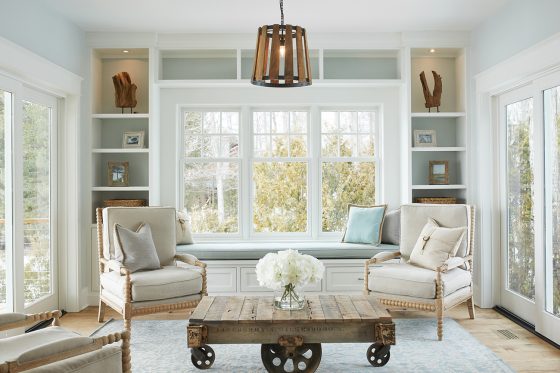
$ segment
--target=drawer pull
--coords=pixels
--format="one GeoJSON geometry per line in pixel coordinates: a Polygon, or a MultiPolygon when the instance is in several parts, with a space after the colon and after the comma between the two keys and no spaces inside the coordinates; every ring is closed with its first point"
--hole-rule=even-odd
{"type": "Polygon", "coordinates": [[[359,281],[364,281],[364,278],[358,278],[359,281]]]}

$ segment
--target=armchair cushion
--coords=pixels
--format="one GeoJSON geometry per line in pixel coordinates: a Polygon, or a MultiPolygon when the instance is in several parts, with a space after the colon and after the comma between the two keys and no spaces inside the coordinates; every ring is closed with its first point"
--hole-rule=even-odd
{"type": "Polygon", "coordinates": [[[194,244],[191,231],[190,217],[186,211],[177,211],[176,232],[176,241],[178,245],[183,245],[194,244]]]}
{"type": "Polygon", "coordinates": [[[165,207],[110,207],[103,209],[103,255],[108,260],[115,258],[114,236],[112,232],[113,228],[116,223],[131,230],[135,230],[142,222],[150,224],[152,236],[157,252],[158,257],[162,266],[171,265],[174,261],[174,257],[176,249],[176,217],[175,208],[165,207]]]}
{"type": "Polygon", "coordinates": [[[401,230],[400,251],[404,258],[408,260],[416,242],[428,218],[432,218],[442,227],[452,228],[461,227],[467,227],[467,234],[464,235],[457,251],[456,256],[463,257],[469,254],[469,237],[471,237],[473,227],[471,227],[471,207],[467,205],[440,205],[418,204],[401,205],[401,230]]]}
{"type": "Polygon", "coordinates": [[[81,336],[78,334],[59,327],[50,327],[33,332],[3,339],[0,339],[0,362],[15,361],[22,363],[38,359],[75,348],[84,346],[93,343],[93,339],[81,336]]]}
{"type": "MultiPolygon", "coordinates": [[[[158,300],[186,296],[200,293],[202,289],[202,277],[199,272],[185,268],[174,266],[166,266],[161,269],[150,271],[131,273],[132,293],[132,301],[135,302],[158,300]]],[[[123,290],[125,281],[125,277],[116,272],[112,271],[111,272],[103,273],[100,280],[102,287],[117,297],[124,298],[123,290]]]]}
{"type": "Polygon", "coordinates": [[[79,355],[66,359],[42,366],[26,371],[26,373],[97,373],[101,372],[106,373],[122,373],[122,352],[120,346],[113,346],[109,345],[102,348],[102,349],[79,355]]]}
{"type": "Polygon", "coordinates": [[[135,231],[130,230],[124,227],[119,224],[115,224],[114,229],[114,239],[116,260],[121,261],[126,268],[131,272],[135,272],[141,270],[151,270],[160,268],[160,263],[152,236],[150,225],[146,223],[142,223],[135,231]]]}
{"type": "Polygon", "coordinates": [[[422,230],[411,254],[409,263],[428,269],[435,270],[442,265],[451,257],[455,256],[462,239],[466,231],[466,227],[454,228],[441,228],[435,220],[430,218],[422,230]]]}
{"type": "MultiPolygon", "coordinates": [[[[436,295],[436,287],[435,282],[436,276],[436,272],[428,269],[418,267],[406,263],[384,264],[377,266],[370,267],[370,273],[368,279],[368,284],[369,290],[380,293],[395,295],[407,296],[426,299],[435,299],[436,295]]],[[[471,285],[471,272],[458,268],[454,268],[448,272],[442,273],[443,291],[444,296],[451,294],[460,289],[471,285]]]]}
{"type": "Polygon", "coordinates": [[[3,325],[12,323],[25,320],[26,319],[26,315],[21,313],[3,313],[1,314],[0,315],[0,325],[3,325]]]}

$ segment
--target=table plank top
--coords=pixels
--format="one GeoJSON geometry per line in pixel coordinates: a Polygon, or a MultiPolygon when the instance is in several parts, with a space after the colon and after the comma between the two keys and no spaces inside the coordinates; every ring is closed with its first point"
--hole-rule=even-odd
{"type": "Polygon", "coordinates": [[[288,322],[317,323],[333,323],[388,322],[392,321],[391,316],[385,307],[381,306],[372,296],[358,295],[311,295],[306,297],[305,305],[302,310],[294,311],[278,310],[273,306],[273,296],[210,296],[204,297],[190,317],[189,322],[193,324],[283,323],[288,322]]]}

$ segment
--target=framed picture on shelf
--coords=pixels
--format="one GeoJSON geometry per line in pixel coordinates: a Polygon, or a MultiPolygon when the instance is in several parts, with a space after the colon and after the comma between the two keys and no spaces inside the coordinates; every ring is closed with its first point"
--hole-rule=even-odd
{"type": "Polygon", "coordinates": [[[436,130],[414,130],[414,147],[436,147],[437,145],[436,134],[436,130]]]}
{"type": "Polygon", "coordinates": [[[123,148],[143,148],[144,146],[144,131],[135,131],[133,132],[124,132],[123,137],[123,148]]]}
{"type": "Polygon", "coordinates": [[[125,162],[109,161],[108,164],[108,168],[107,172],[108,178],[108,186],[113,187],[127,187],[129,183],[128,178],[129,164],[126,160],[125,162]]]}
{"type": "Polygon", "coordinates": [[[429,185],[449,185],[449,176],[448,161],[429,161],[429,185]]]}

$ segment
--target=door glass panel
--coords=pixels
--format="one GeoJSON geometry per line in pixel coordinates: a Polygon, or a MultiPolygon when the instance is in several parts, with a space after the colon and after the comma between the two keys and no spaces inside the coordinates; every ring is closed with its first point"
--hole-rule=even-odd
{"type": "Polygon", "coordinates": [[[533,161],[534,146],[532,137],[533,129],[533,99],[529,98],[506,106],[507,140],[507,238],[508,248],[507,286],[509,290],[527,299],[534,300],[535,290],[535,270],[534,255],[535,251],[534,238],[534,184],[533,161]]]}
{"type": "Polygon", "coordinates": [[[547,148],[546,154],[547,158],[546,170],[547,182],[547,202],[545,207],[547,216],[547,227],[546,231],[547,237],[547,244],[545,270],[545,290],[546,310],[560,317],[560,86],[544,91],[544,119],[545,123],[547,148]]]}
{"type": "Polygon", "coordinates": [[[40,104],[23,101],[23,152],[24,232],[24,294],[25,304],[28,305],[52,293],[51,231],[50,226],[51,203],[50,198],[50,150],[51,108],[40,104]]]}
{"type": "Polygon", "coordinates": [[[7,250],[9,249],[6,244],[7,232],[6,232],[8,225],[6,221],[7,216],[6,211],[6,198],[5,193],[7,184],[10,180],[6,174],[6,160],[9,159],[9,146],[6,146],[8,128],[11,124],[12,118],[12,95],[11,93],[0,90],[0,313],[6,311],[8,291],[8,278],[9,274],[7,250]]]}

